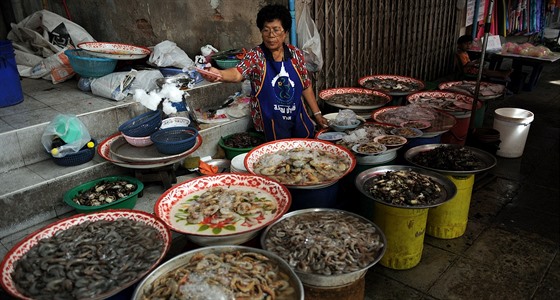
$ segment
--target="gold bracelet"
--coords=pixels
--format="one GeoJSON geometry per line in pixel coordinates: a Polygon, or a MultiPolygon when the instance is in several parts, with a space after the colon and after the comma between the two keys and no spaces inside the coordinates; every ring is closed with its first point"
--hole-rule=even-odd
{"type": "Polygon", "coordinates": [[[313,113],[314,116],[322,114],[322,112],[320,111],[313,113]]]}

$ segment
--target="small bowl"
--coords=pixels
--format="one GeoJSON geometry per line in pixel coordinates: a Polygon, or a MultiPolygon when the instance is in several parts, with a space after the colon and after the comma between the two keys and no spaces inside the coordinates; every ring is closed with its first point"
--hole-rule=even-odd
{"type": "Polygon", "coordinates": [[[233,173],[248,173],[244,165],[245,156],[249,153],[243,153],[236,156],[231,160],[230,171],[233,173]]]}
{"type": "Polygon", "coordinates": [[[151,140],[150,136],[142,137],[134,137],[128,136],[123,133],[121,133],[127,142],[131,145],[137,147],[146,147],[153,144],[152,140],[151,140]]]}
{"type": "Polygon", "coordinates": [[[400,128],[395,128],[390,131],[394,135],[398,135],[407,138],[414,138],[421,137],[424,133],[420,130],[415,128],[399,127],[400,128]]]}
{"type": "Polygon", "coordinates": [[[188,127],[190,124],[190,119],[185,117],[172,117],[162,120],[162,125],[161,123],[160,129],[172,128],[173,127],[179,127],[183,126],[184,127],[188,127]]]}
{"type": "Polygon", "coordinates": [[[404,137],[397,135],[381,135],[374,138],[374,142],[377,142],[386,146],[387,147],[398,147],[403,145],[407,143],[407,139],[404,137]]]}
{"type": "Polygon", "coordinates": [[[359,144],[353,145],[352,150],[356,153],[364,155],[375,155],[380,154],[387,150],[386,146],[380,143],[376,142],[368,142],[370,143],[359,144]],[[369,151],[368,151],[361,149],[363,147],[369,147],[373,149],[369,151]]]}
{"type": "Polygon", "coordinates": [[[400,124],[398,124],[402,127],[411,128],[421,129],[420,130],[429,128],[430,126],[431,128],[431,124],[429,121],[419,120],[414,120],[410,121],[407,121],[400,124]]]}

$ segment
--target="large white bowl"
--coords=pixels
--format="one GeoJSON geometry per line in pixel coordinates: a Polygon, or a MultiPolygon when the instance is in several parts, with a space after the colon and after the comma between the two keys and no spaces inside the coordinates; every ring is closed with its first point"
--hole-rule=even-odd
{"type": "Polygon", "coordinates": [[[270,142],[257,146],[250,151],[245,158],[245,167],[249,173],[259,175],[255,172],[254,167],[261,157],[266,154],[275,153],[282,150],[288,150],[300,147],[312,150],[322,150],[333,154],[347,161],[350,167],[339,177],[333,180],[319,183],[317,184],[283,184],[289,187],[310,187],[317,188],[329,186],[351,172],[354,168],[356,164],[355,156],[346,148],[329,142],[318,140],[298,138],[292,139],[284,139],[270,142]]]}
{"type": "Polygon", "coordinates": [[[291,204],[291,196],[287,188],[275,181],[258,175],[231,173],[222,173],[222,174],[198,177],[179,184],[167,190],[157,201],[154,207],[154,213],[174,231],[185,234],[187,238],[199,245],[205,246],[214,245],[237,245],[248,241],[257,235],[261,229],[278,219],[287,212],[291,204]],[[277,209],[270,215],[265,216],[253,225],[246,221],[246,216],[240,216],[240,219],[233,222],[226,222],[219,224],[212,224],[208,219],[196,224],[176,224],[171,220],[175,220],[174,212],[179,206],[199,193],[213,187],[257,189],[270,195],[276,201],[277,209]]]}
{"type": "MultiPolygon", "coordinates": [[[[127,282],[121,282],[120,285],[104,293],[95,295],[91,299],[105,299],[110,296],[114,295],[137,282],[156,267],[164,258],[171,244],[171,233],[169,229],[162,221],[151,214],[136,210],[120,209],[108,210],[86,214],[78,214],[52,223],[43,228],[32,233],[12,248],[4,258],[0,266],[1,274],[1,283],[4,290],[16,297],[22,299],[31,299],[22,294],[17,290],[11,274],[14,270],[17,263],[31,248],[38,244],[40,240],[53,237],[55,235],[70,228],[86,222],[103,220],[108,221],[114,221],[120,218],[124,218],[143,223],[156,229],[160,236],[162,246],[162,252],[159,258],[154,262],[150,268],[141,273],[137,274],[135,278],[127,282]]],[[[141,260],[141,257],[136,258],[141,260]]]]}
{"type": "Polygon", "coordinates": [[[190,124],[190,119],[185,117],[171,117],[163,120],[161,125],[160,128],[161,129],[176,127],[188,127],[190,124]]]}

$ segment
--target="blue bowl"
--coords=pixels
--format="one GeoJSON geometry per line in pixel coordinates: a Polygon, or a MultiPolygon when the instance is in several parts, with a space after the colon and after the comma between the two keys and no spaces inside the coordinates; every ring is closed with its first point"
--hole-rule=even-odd
{"type": "Polygon", "coordinates": [[[195,128],[191,127],[186,127],[182,126],[180,127],[173,127],[169,128],[161,129],[153,133],[150,137],[157,149],[160,153],[172,155],[181,153],[186,151],[190,149],[195,145],[198,132],[195,128]]]}
{"type": "Polygon", "coordinates": [[[158,130],[161,125],[162,121],[161,112],[159,109],[154,111],[149,111],[133,118],[125,122],[119,126],[118,130],[124,134],[131,137],[142,137],[149,136],[153,133],[158,130]]]}

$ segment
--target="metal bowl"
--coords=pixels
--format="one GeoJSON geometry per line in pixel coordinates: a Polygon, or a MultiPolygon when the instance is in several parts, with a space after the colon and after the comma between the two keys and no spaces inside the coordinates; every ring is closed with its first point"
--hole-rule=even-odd
{"type": "Polygon", "coordinates": [[[158,199],[154,207],[155,214],[174,231],[185,234],[189,240],[201,246],[222,245],[234,245],[241,244],[250,240],[258,234],[261,229],[279,219],[289,208],[291,204],[291,196],[287,188],[277,182],[261,176],[255,175],[235,173],[222,173],[222,174],[203,176],[188,180],[169,189],[158,199]],[[235,213],[236,219],[222,221],[217,224],[213,223],[211,216],[196,224],[185,221],[178,222],[177,216],[181,213],[178,209],[183,204],[182,210],[188,208],[188,200],[213,187],[235,188],[254,190],[267,194],[274,199],[278,208],[270,214],[265,214],[261,217],[253,215],[239,215],[235,213]],[[257,219],[255,224],[248,222],[250,217],[257,219]]]}
{"type": "MultiPolygon", "coordinates": [[[[275,253],[274,251],[266,248],[266,241],[269,235],[271,229],[288,219],[307,214],[339,214],[347,216],[352,216],[365,223],[370,224],[374,227],[382,245],[376,254],[375,259],[366,266],[356,271],[341,274],[331,275],[326,275],[303,272],[298,270],[294,270],[303,283],[307,285],[321,287],[330,287],[328,288],[347,285],[358,280],[363,276],[364,276],[368,269],[373,266],[381,259],[385,252],[387,243],[385,236],[381,229],[371,221],[363,217],[356,214],[341,210],[324,208],[313,208],[294,211],[285,215],[277,221],[266,228],[266,229],[261,236],[261,247],[266,250],[275,253]]],[[[290,253],[282,252],[284,253],[276,253],[285,260],[290,253]]],[[[348,238],[350,236],[341,236],[340,240],[348,238]]],[[[336,241],[336,238],[330,237],[332,240],[336,241]]]]}
{"type": "Polygon", "coordinates": [[[178,255],[160,266],[148,275],[137,287],[131,299],[144,299],[143,292],[153,283],[159,278],[172,271],[188,263],[193,256],[198,255],[214,254],[219,255],[225,252],[233,252],[237,251],[246,252],[254,252],[266,257],[280,268],[277,269],[288,275],[288,281],[294,290],[294,295],[288,299],[300,300],[304,300],[304,291],[302,283],[297,276],[286,262],[276,255],[270,252],[259,249],[241,246],[215,246],[213,247],[207,247],[194,250],[178,255]]]}
{"type": "Polygon", "coordinates": [[[410,163],[418,167],[423,168],[437,172],[442,174],[454,176],[466,176],[483,172],[487,171],[494,167],[498,163],[495,157],[489,153],[480,149],[471,147],[458,145],[454,144],[426,144],[411,148],[405,153],[404,158],[410,163]],[[484,163],[485,167],[479,169],[467,171],[458,171],[438,169],[427,166],[420,165],[413,162],[413,158],[420,153],[426,151],[432,150],[441,146],[446,147],[461,148],[465,148],[471,151],[474,155],[480,162],[484,163]]]}
{"type": "Polygon", "coordinates": [[[387,165],[368,169],[358,174],[355,180],[355,184],[357,188],[362,194],[375,201],[382,204],[395,207],[402,208],[420,209],[434,207],[438,206],[448,201],[456,195],[457,191],[455,184],[449,179],[443,175],[420,167],[399,165],[387,165]],[[422,175],[430,177],[433,180],[438,184],[443,192],[442,194],[436,203],[427,205],[420,205],[408,206],[389,203],[372,197],[371,194],[364,190],[364,185],[370,178],[384,174],[389,171],[401,171],[399,170],[413,171],[422,175]]]}

